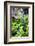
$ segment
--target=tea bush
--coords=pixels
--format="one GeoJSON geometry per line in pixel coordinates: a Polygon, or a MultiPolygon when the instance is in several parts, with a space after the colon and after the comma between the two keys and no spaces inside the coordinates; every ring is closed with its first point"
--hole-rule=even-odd
{"type": "Polygon", "coordinates": [[[11,30],[11,36],[22,37],[28,36],[29,33],[28,30],[29,29],[28,24],[29,20],[28,22],[28,15],[24,15],[20,14],[21,15],[17,14],[18,18],[19,19],[12,18],[11,22],[10,23],[11,28],[10,26],[11,30]]]}

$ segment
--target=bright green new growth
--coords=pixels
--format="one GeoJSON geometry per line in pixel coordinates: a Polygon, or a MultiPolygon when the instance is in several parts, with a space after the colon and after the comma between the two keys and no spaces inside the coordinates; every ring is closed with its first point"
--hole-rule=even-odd
{"type": "Polygon", "coordinates": [[[13,17],[10,23],[11,29],[11,36],[22,37],[28,36],[28,27],[29,29],[28,24],[28,15],[18,14],[17,12],[18,19],[16,19],[13,17]]]}

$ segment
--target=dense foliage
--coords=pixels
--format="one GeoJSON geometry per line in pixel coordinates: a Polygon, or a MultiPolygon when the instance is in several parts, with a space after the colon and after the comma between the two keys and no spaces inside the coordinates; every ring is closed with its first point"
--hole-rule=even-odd
{"type": "Polygon", "coordinates": [[[11,22],[10,23],[12,24],[10,24],[11,26],[11,36],[22,37],[28,36],[28,15],[18,14],[17,12],[18,19],[15,19],[13,16],[11,22]]]}

